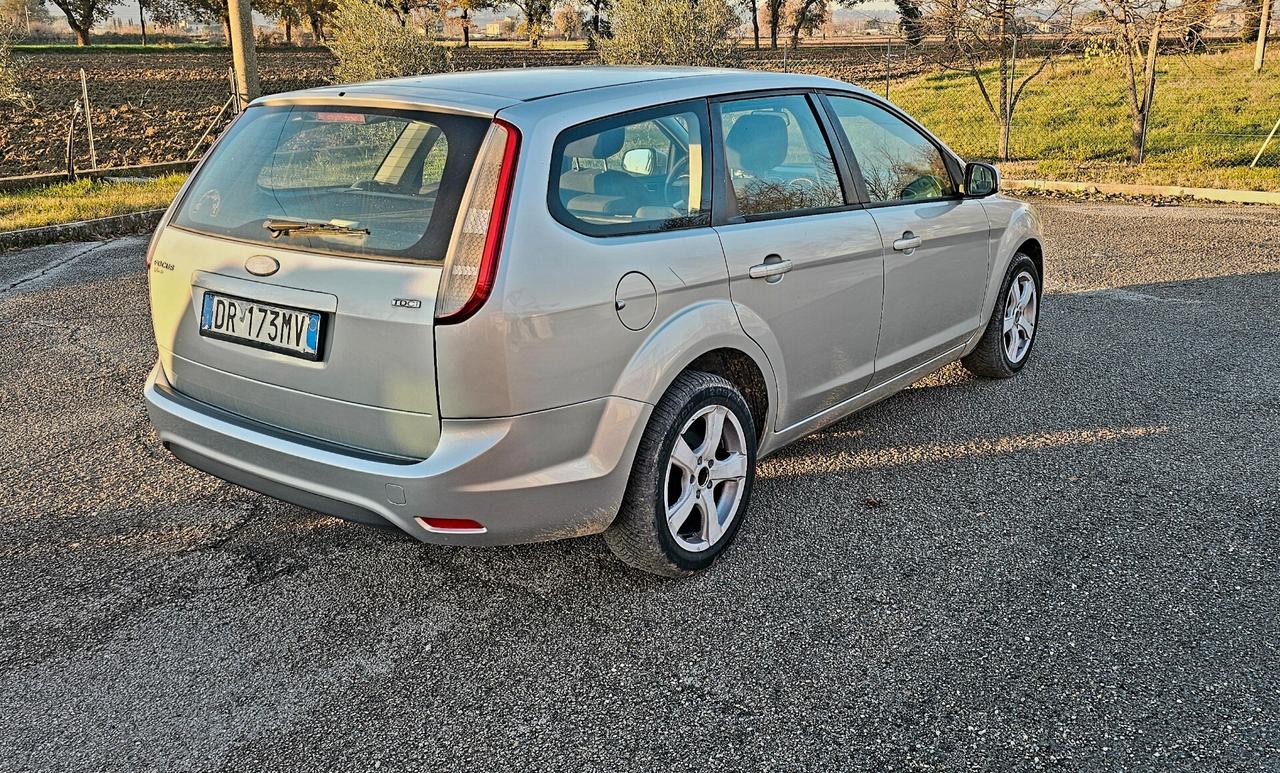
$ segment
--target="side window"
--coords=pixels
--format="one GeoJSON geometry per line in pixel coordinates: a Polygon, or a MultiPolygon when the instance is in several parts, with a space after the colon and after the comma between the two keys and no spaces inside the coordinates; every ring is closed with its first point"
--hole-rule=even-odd
{"type": "Polygon", "coordinates": [[[739,213],[744,216],[775,214],[842,206],[846,201],[828,145],[805,95],[779,95],[718,103],[718,109],[723,131],[725,159],[739,213]]]}
{"type": "Polygon", "coordinates": [[[865,183],[870,202],[894,202],[953,197],[957,191],[939,149],[917,130],[887,111],[869,102],[849,97],[829,96],[829,100],[851,147],[865,183]]]}
{"type": "Polygon", "coordinates": [[[710,224],[708,184],[709,159],[703,149],[709,146],[709,131],[700,108],[686,103],[602,119],[566,130],[557,140],[553,154],[553,171],[548,201],[556,218],[575,230],[594,235],[641,233],[710,224]]]}

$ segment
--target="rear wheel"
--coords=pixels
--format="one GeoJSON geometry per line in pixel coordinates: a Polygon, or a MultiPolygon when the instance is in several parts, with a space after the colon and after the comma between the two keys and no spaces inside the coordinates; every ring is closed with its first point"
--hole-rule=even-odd
{"type": "Polygon", "coordinates": [[[638,449],[628,488],[616,520],[604,536],[611,550],[624,562],[643,571],[669,576],[687,575],[707,568],[730,545],[742,523],[754,479],[756,435],[750,412],[738,389],[722,377],[698,371],[688,371],[680,375],[655,408],[638,449]]]}
{"type": "Polygon", "coordinates": [[[1009,378],[1021,370],[1029,358],[1040,321],[1041,276],[1034,262],[1024,254],[1018,253],[1008,269],[990,320],[977,347],[962,359],[963,366],[975,375],[993,378],[1009,378]]]}

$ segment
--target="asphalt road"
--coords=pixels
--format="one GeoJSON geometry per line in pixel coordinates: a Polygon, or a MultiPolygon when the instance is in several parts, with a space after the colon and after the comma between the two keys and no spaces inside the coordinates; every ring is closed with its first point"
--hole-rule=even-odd
{"type": "Polygon", "coordinates": [[[598,538],[503,549],[435,548],[268,500],[179,465],[152,438],[139,396],[154,355],[144,300],[143,239],[60,246],[0,256],[0,770],[334,770],[417,767],[434,770],[1280,770],[1280,384],[1280,216],[1274,208],[1173,208],[1053,202],[1040,204],[1048,231],[1048,294],[1035,361],[1014,381],[980,383],[953,366],[886,402],[766,459],[739,543],[711,573],[673,582],[624,571],[598,538]]]}

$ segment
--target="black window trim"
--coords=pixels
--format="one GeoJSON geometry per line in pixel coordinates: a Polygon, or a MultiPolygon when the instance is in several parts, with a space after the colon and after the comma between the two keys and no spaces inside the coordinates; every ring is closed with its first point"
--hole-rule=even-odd
{"type": "Polygon", "coordinates": [[[857,180],[858,194],[865,207],[870,209],[944,202],[960,201],[966,198],[958,178],[963,174],[959,170],[961,162],[926,129],[913,119],[891,104],[864,94],[836,89],[820,89],[817,95],[837,134],[845,161],[857,180]],[[865,185],[865,181],[851,145],[838,119],[838,115],[830,100],[832,96],[855,99],[887,112],[914,130],[936,149],[942,159],[956,194],[925,199],[898,200],[879,202],[871,201],[865,185]]]}
{"type": "Polygon", "coordinates": [[[816,100],[815,90],[810,87],[791,87],[733,92],[720,94],[708,98],[714,157],[714,195],[712,201],[712,226],[722,226],[829,214],[862,209],[864,205],[859,198],[856,173],[848,167],[843,151],[837,152],[833,139],[834,128],[824,114],[826,109],[816,100]],[[740,215],[727,166],[723,128],[718,107],[722,103],[777,96],[794,96],[804,96],[827,144],[843,193],[845,204],[835,206],[750,215],[740,215]]]}
{"type": "Polygon", "coordinates": [[[711,227],[712,222],[710,202],[714,202],[715,188],[711,159],[713,144],[708,106],[705,98],[698,97],[657,104],[598,117],[567,127],[558,133],[552,147],[547,190],[547,205],[552,218],[570,230],[589,237],[603,238],[664,233],[711,227]],[[703,179],[707,195],[703,197],[708,204],[700,215],[674,218],[663,221],[647,221],[640,223],[592,224],[575,217],[564,206],[559,197],[559,165],[564,149],[569,143],[610,129],[674,115],[683,112],[695,113],[700,120],[701,138],[703,146],[703,179]]]}

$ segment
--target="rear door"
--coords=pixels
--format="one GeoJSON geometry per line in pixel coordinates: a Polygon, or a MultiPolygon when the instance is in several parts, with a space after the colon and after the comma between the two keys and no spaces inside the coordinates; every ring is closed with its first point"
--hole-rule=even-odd
{"type": "Polygon", "coordinates": [[[374,109],[285,106],[247,110],[205,163],[154,248],[150,270],[150,288],[156,339],[165,376],[174,389],[218,408],[297,433],[361,449],[412,458],[429,456],[439,435],[433,344],[435,299],[459,204],[480,144],[491,122],[483,118],[374,109]]]}
{"type": "Polygon", "coordinates": [[[869,214],[855,203],[836,163],[812,97],[801,92],[713,100],[712,119],[717,131],[717,182],[722,186],[716,221],[729,269],[731,294],[749,334],[772,337],[778,346],[761,345],[783,361],[773,363],[776,372],[786,381],[787,401],[779,409],[778,432],[811,417],[861,392],[871,380],[881,316],[883,249],[877,229],[869,214]]]}
{"type": "Polygon", "coordinates": [[[960,344],[980,326],[980,307],[989,271],[988,222],[980,201],[961,197],[953,170],[949,168],[942,150],[930,139],[901,117],[868,100],[829,93],[825,98],[859,175],[858,182],[865,190],[865,200],[885,245],[884,313],[873,382],[879,384],[939,356],[960,344]]]}

